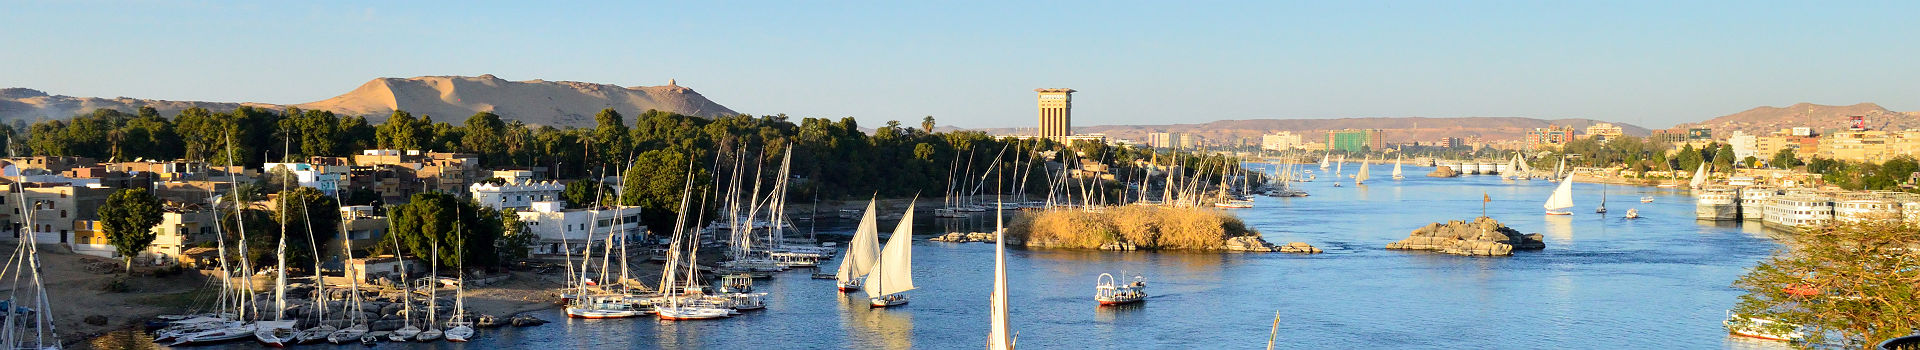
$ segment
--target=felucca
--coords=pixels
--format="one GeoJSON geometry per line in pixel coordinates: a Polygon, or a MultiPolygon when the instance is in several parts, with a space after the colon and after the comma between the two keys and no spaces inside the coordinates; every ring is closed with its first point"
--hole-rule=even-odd
{"type": "MultiPolygon", "coordinates": [[[[444,331],[444,338],[450,342],[465,342],[474,335],[475,331],[465,312],[464,303],[464,268],[459,268],[457,281],[454,314],[446,323],[447,330],[444,331]]],[[[456,240],[464,245],[465,240],[463,230],[456,220],[456,240]]],[[[464,254],[459,254],[461,265],[464,265],[464,254]]]]}
{"type": "Polygon", "coordinates": [[[1370,162],[1370,157],[1365,159],[1364,159],[1359,171],[1355,177],[1355,186],[1363,185],[1366,180],[1370,178],[1370,172],[1369,168],[1370,162]]]}
{"type": "Polygon", "coordinates": [[[388,335],[389,340],[396,342],[406,342],[411,340],[422,331],[411,322],[414,315],[411,308],[412,288],[406,269],[406,263],[402,254],[403,250],[399,244],[398,240],[394,240],[396,258],[399,262],[400,284],[401,289],[400,300],[403,306],[403,327],[393,331],[388,335]]]}
{"type": "Polygon", "coordinates": [[[864,282],[871,307],[880,308],[901,305],[908,302],[908,296],[902,293],[915,289],[912,279],[911,255],[912,227],[914,205],[910,203],[900,222],[896,227],[864,282]]]}
{"type": "Polygon", "coordinates": [[[870,271],[876,262],[881,248],[878,242],[877,233],[876,201],[871,199],[852,239],[848,244],[848,248],[841,261],[836,277],[838,290],[842,292],[852,292],[861,289],[863,279],[870,271]]]}
{"type": "Polygon", "coordinates": [[[1404,180],[1405,176],[1403,175],[1402,166],[1403,156],[1396,156],[1396,160],[1394,166],[1391,176],[1392,179],[1397,181],[1400,180],[1404,180]]]}
{"type": "Polygon", "coordinates": [[[1708,176],[1707,167],[1708,163],[1702,162],[1689,184],[1690,189],[1700,189],[1704,187],[1707,181],[1708,176]]]}
{"type": "Polygon", "coordinates": [[[1561,183],[1543,205],[1546,210],[1546,215],[1573,215],[1567,209],[1573,207],[1572,192],[1573,176],[1569,175],[1563,179],[1561,183]]]}
{"type": "Polygon", "coordinates": [[[1015,348],[1015,340],[1012,336],[1009,321],[1008,289],[1005,264],[1005,245],[1003,217],[1002,211],[996,208],[995,255],[994,280],[990,300],[991,327],[989,335],[988,350],[1011,350],[1015,348]]]}
{"type": "Polygon", "coordinates": [[[1605,184],[1603,181],[1602,186],[1602,199],[1599,205],[1596,210],[1596,213],[1600,213],[1602,214],[1607,213],[1606,202],[1606,195],[1605,184]]]}

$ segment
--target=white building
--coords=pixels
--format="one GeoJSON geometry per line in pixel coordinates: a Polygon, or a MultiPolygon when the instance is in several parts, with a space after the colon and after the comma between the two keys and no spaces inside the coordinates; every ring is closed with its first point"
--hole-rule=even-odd
{"type": "Polygon", "coordinates": [[[504,185],[495,185],[483,183],[478,183],[468,186],[473,198],[481,204],[496,209],[514,209],[523,210],[528,208],[537,202],[560,200],[560,193],[565,190],[565,185],[554,181],[522,182],[504,185]]]}
{"type": "MultiPolygon", "coordinates": [[[[1747,157],[1752,156],[1759,158],[1763,156],[1758,154],[1758,139],[1757,135],[1749,135],[1741,131],[1734,131],[1727,141],[1735,154],[1735,162],[1743,160],[1747,157]]],[[[1769,157],[1772,155],[1765,155],[1769,157]]]]}
{"type": "Polygon", "coordinates": [[[1285,131],[1263,135],[1261,146],[1262,150],[1278,151],[1298,148],[1303,145],[1303,140],[1301,136],[1285,131]]]}
{"type": "Polygon", "coordinates": [[[304,187],[314,188],[330,196],[334,195],[350,180],[350,168],[346,166],[336,166],[316,165],[309,163],[264,163],[263,168],[270,173],[278,169],[282,169],[294,175],[299,186],[304,187]]]}
{"type": "Polygon", "coordinates": [[[531,204],[528,210],[517,212],[521,222],[525,224],[529,232],[537,235],[538,239],[530,251],[534,254],[547,255],[562,255],[564,248],[578,255],[593,244],[588,241],[590,232],[594,242],[604,242],[609,234],[639,240],[647,231],[645,226],[639,223],[641,207],[624,207],[614,208],[600,207],[592,209],[564,209],[564,203],[556,201],[538,201],[531,204]]]}

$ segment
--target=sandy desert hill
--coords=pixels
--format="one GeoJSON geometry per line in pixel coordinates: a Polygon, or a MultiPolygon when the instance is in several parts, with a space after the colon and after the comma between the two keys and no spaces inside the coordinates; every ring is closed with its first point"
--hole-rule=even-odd
{"type": "MultiPolygon", "coordinates": [[[[706,117],[736,114],[736,112],[670,80],[668,85],[624,87],[608,84],[545,80],[507,81],[488,74],[475,77],[453,76],[428,76],[409,78],[380,78],[374,79],[345,94],[315,102],[292,105],[304,109],[333,111],[340,114],[366,116],[372,122],[382,121],[396,109],[408,111],[416,116],[432,116],[438,121],[459,122],[479,111],[491,111],[508,119],[538,125],[590,127],[594,124],[592,117],[602,109],[613,108],[631,117],[649,108],[706,117]]],[[[200,107],[221,112],[245,105],[278,110],[289,106],[276,104],[155,100],[150,99],[78,97],[48,94],[38,90],[22,88],[0,89],[0,121],[58,119],[106,108],[132,113],[142,106],[153,106],[163,115],[173,115],[184,109],[200,107]]]]}
{"type": "Polygon", "coordinates": [[[631,117],[641,111],[653,109],[707,117],[736,114],[736,112],[710,100],[689,88],[676,85],[623,87],[615,85],[566,81],[508,81],[490,75],[475,77],[451,76],[430,76],[410,78],[381,78],[372,80],[345,94],[321,101],[295,105],[299,108],[325,110],[354,115],[366,115],[372,120],[382,120],[394,110],[405,110],[417,116],[428,115],[442,121],[461,120],[479,111],[491,111],[506,118],[539,125],[590,127],[594,125],[593,115],[606,108],[613,108],[631,117]]]}
{"type": "Polygon", "coordinates": [[[1885,130],[1902,130],[1920,128],[1920,112],[1895,112],[1873,103],[1862,103],[1843,106],[1799,103],[1785,107],[1764,106],[1695,123],[1679,124],[1672,129],[1681,130],[1688,128],[1706,127],[1713,129],[1716,137],[1724,137],[1736,130],[1755,135],[1764,135],[1786,128],[1809,126],[1820,132],[1848,128],[1848,116],[1865,116],[1869,128],[1885,130]]]}

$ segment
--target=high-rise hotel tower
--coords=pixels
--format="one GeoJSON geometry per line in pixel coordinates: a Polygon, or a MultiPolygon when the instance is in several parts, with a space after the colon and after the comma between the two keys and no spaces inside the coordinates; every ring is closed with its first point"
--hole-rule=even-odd
{"type": "Polygon", "coordinates": [[[1076,90],[1065,88],[1041,88],[1035,89],[1039,111],[1039,120],[1038,137],[1049,139],[1064,143],[1074,134],[1071,127],[1071,95],[1076,90]]]}

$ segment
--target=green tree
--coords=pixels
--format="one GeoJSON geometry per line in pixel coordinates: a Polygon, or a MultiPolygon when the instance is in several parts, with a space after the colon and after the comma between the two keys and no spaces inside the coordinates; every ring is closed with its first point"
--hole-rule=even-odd
{"type": "Polygon", "coordinates": [[[518,223],[506,221],[499,211],[444,193],[420,193],[412,196],[409,203],[388,209],[389,229],[379,248],[388,250],[396,242],[405,249],[407,255],[436,259],[443,266],[472,267],[498,266],[505,262],[497,250],[500,246],[498,242],[506,227],[518,223]]]}
{"type": "Polygon", "coordinates": [[[162,221],[161,204],[159,199],[143,188],[130,188],[114,192],[98,210],[101,222],[102,230],[115,247],[115,251],[122,259],[127,272],[131,274],[131,261],[148,247],[157,238],[152,229],[162,221]]]}
{"type": "Polygon", "coordinates": [[[594,146],[592,150],[596,159],[607,164],[621,165],[629,154],[631,145],[629,128],[625,125],[623,116],[612,108],[606,108],[595,115],[596,127],[593,132],[593,138],[594,146]]]}
{"type": "Polygon", "coordinates": [[[1874,341],[1907,335],[1920,327],[1920,291],[1920,261],[1911,249],[1920,245],[1920,235],[1913,235],[1915,227],[1889,218],[1854,223],[1842,222],[1784,237],[1788,247],[1750,270],[1734,284],[1746,291],[1734,309],[1736,313],[1775,320],[1780,327],[1803,326],[1809,344],[1821,344],[1831,335],[1874,341]]]}
{"type": "Polygon", "coordinates": [[[567,183],[561,194],[561,198],[566,202],[569,208],[583,208],[595,205],[597,201],[593,199],[599,196],[605,196],[613,193],[610,187],[602,186],[595,186],[597,181],[590,179],[578,179],[567,183]]]}
{"type": "Polygon", "coordinates": [[[483,163],[494,165],[509,164],[509,145],[506,139],[510,134],[506,131],[507,126],[498,115],[490,112],[480,112],[465,120],[465,131],[461,141],[462,149],[479,154],[482,158],[483,163]]]}
{"type": "Polygon", "coordinates": [[[428,128],[431,124],[430,119],[425,121],[415,118],[406,111],[396,110],[378,127],[376,136],[378,140],[377,147],[384,149],[398,149],[402,150],[419,149],[425,146],[430,142],[431,132],[428,128]]]}
{"type": "Polygon", "coordinates": [[[1715,168],[1724,171],[1731,171],[1736,158],[1735,154],[1730,145],[1722,145],[1715,150],[1712,159],[1715,168]]]}
{"type": "Polygon", "coordinates": [[[704,184],[708,183],[704,169],[698,168],[689,169],[689,158],[681,153],[669,150],[650,150],[642,153],[635,158],[634,165],[626,170],[623,177],[623,191],[621,199],[624,205],[638,206],[642,207],[643,221],[651,227],[670,227],[672,220],[679,212],[678,205],[682,197],[689,194],[685,190],[689,175],[694,176],[693,182],[696,189],[690,193],[701,193],[704,184]]]}
{"type": "Polygon", "coordinates": [[[934,117],[930,115],[923,118],[921,126],[924,132],[929,133],[933,133],[936,125],[934,117]]]}
{"type": "Polygon", "coordinates": [[[1792,149],[1782,149],[1774,155],[1769,165],[1774,168],[1779,169],[1791,169],[1802,165],[1802,162],[1800,162],[1792,149]]]}

